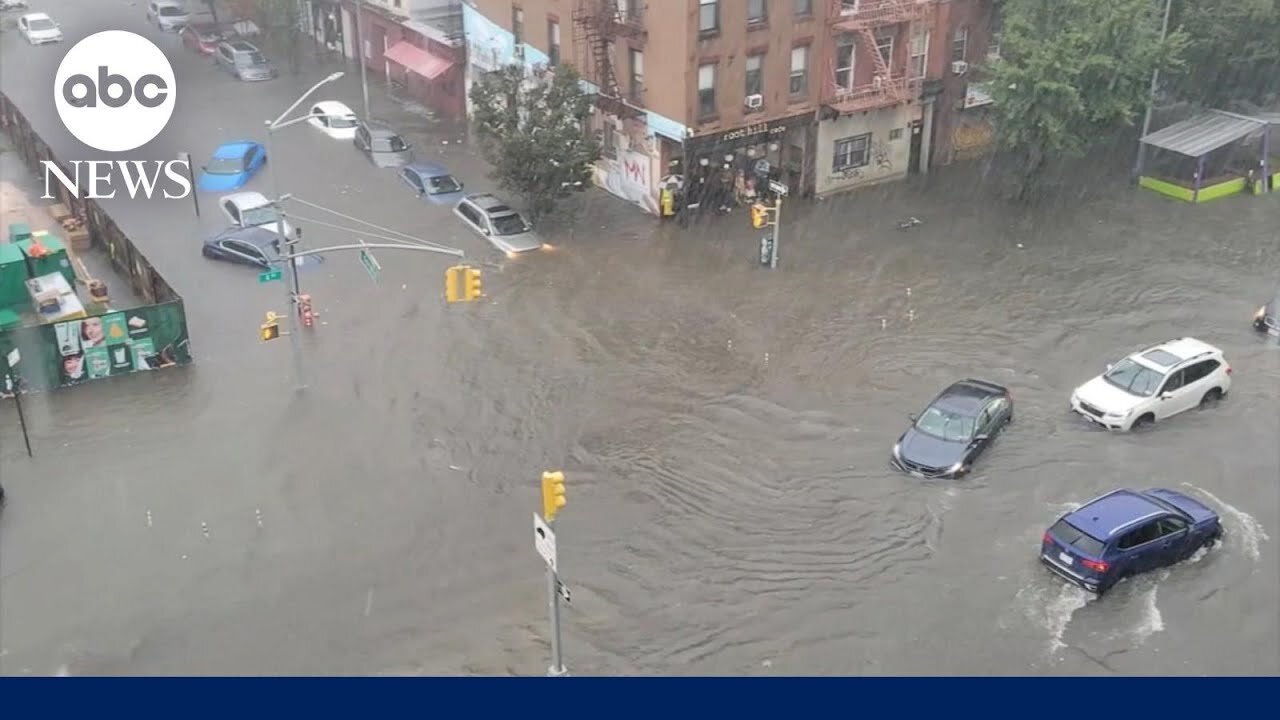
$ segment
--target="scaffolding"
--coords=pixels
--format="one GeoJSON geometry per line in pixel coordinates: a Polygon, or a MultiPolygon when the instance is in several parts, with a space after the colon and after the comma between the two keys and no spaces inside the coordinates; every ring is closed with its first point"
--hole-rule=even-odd
{"type": "Polygon", "coordinates": [[[911,78],[909,66],[893,68],[893,57],[885,58],[879,48],[880,34],[889,29],[897,37],[903,27],[909,44],[913,36],[914,24],[928,19],[931,0],[829,0],[828,23],[835,38],[827,44],[822,104],[842,115],[905,104],[918,95],[922,78],[911,78]],[[840,47],[851,46],[854,57],[846,84],[837,76],[840,47]],[[865,59],[870,59],[873,69],[869,76],[858,77],[857,69],[865,59]],[[839,42],[840,36],[851,36],[850,42],[839,42]]]}
{"type": "Polygon", "coordinates": [[[644,8],[640,0],[579,0],[573,12],[574,47],[578,57],[578,67],[583,79],[596,88],[595,104],[603,111],[621,118],[637,117],[643,114],[643,88],[628,83],[625,93],[620,90],[615,70],[617,63],[616,54],[622,41],[629,47],[638,49],[643,46],[647,33],[644,20],[644,8]]]}

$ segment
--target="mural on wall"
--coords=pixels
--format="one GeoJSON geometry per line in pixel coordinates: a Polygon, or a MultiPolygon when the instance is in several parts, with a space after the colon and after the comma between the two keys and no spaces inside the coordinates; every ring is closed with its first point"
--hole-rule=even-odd
{"type": "Polygon", "coordinates": [[[659,210],[657,200],[651,191],[651,156],[627,149],[618,151],[616,159],[604,158],[596,163],[595,183],[617,196],[632,202],[651,214],[658,214],[659,210]]]}

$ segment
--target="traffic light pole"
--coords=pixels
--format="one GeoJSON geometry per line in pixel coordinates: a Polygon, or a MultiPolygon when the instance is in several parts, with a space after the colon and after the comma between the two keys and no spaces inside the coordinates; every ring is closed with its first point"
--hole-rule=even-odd
{"type": "Polygon", "coordinates": [[[780,223],[781,210],[783,203],[783,199],[780,195],[776,201],[774,210],[771,257],[770,260],[770,269],[776,269],[779,257],[780,223]]]}
{"type": "MultiPolygon", "coordinates": [[[[551,633],[552,662],[547,672],[547,677],[563,677],[568,675],[568,669],[563,665],[561,649],[561,635],[559,597],[559,581],[556,571],[548,564],[546,570],[546,575],[551,633]]],[[[548,527],[552,525],[548,520],[548,527]]]]}

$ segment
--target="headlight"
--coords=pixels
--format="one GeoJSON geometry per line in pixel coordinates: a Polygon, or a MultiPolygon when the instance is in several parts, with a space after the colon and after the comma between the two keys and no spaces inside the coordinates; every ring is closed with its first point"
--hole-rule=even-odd
{"type": "Polygon", "coordinates": [[[1105,413],[1105,417],[1112,418],[1124,418],[1131,414],[1132,410],[1124,412],[1109,412],[1105,413]]]}
{"type": "Polygon", "coordinates": [[[962,469],[964,465],[963,461],[958,461],[948,468],[948,474],[955,474],[959,473],[962,469]]]}
{"type": "Polygon", "coordinates": [[[1263,319],[1266,313],[1266,306],[1261,306],[1255,314],[1254,319],[1259,320],[1263,319]]]}
{"type": "Polygon", "coordinates": [[[901,459],[900,452],[900,443],[895,443],[892,449],[892,453],[895,459],[901,459]]]}

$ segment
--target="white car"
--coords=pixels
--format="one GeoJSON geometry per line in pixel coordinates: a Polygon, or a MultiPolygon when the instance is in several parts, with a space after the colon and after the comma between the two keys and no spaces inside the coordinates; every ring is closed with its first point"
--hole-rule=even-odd
{"type": "MultiPolygon", "coordinates": [[[[234,226],[243,227],[260,227],[277,233],[277,215],[268,198],[259,192],[248,191],[230,194],[219,199],[219,205],[223,213],[234,226]]],[[[285,219],[283,229],[285,237],[291,239],[292,228],[285,219]]]]}
{"type": "Polygon", "coordinates": [[[343,103],[335,101],[322,101],[315,104],[311,109],[308,124],[320,130],[333,139],[344,140],[352,140],[355,136],[359,122],[353,111],[343,103]]]}
{"type": "Polygon", "coordinates": [[[1139,351],[1108,367],[1106,372],[1077,388],[1071,396],[1071,408],[1091,422],[1112,430],[1127,431],[1148,423],[1159,421],[1193,408],[1208,406],[1224,398],[1230,389],[1232,370],[1220,349],[1194,338],[1184,337],[1139,351]]]}
{"type": "Polygon", "coordinates": [[[173,0],[150,0],[147,7],[147,22],[154,22],[161,31],[178,32],[190,22],[190,14],[182,3],[173,0]]]}
{"type": "Polygon", "coordinates": [[[17,24],[21,34],[25,37],[30,44],[37,45],[60,42],[64,39],[59,25],[53,21],[51,17],[44,13],[30,13],[22,16],[18,19],[17,24]]]}

